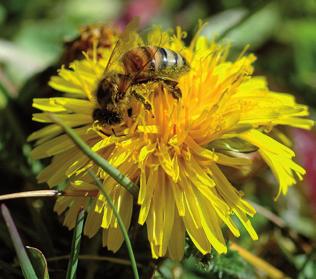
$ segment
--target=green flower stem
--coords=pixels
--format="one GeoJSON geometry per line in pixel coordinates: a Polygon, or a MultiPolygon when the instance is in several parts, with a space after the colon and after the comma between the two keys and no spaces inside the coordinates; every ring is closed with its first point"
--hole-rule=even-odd
{"type": "Polygon", "coordinates": [[[93,172],[89,170],[89,173],[95,181],[97,186],[104,196],[111,207],[115,216],[116,216],[118,223],[119,226],[123,235],[127,248],[131,263],[131,264],[135,279],[139,279],[138,271],[137,268],[137,264],[134,255],[131,243],[126,229],[122,219],[117,210],[112,200],[109,195],[105,191],[101,182],[98,178],[93,172]]]}
{"type": "Polygon", "coordinates": [[[67,269],[66,279],[74,279],[76,278],[76,274],[78,263],[78,258],[80,250],[81,239],[82,235],[85,216],[85,212],[82,208],[79,212],[76,223],[75,229],[74,229],[72,242],[70,258],[67,269]]]}
{"type": "Polygon", "coordinates": [[[75,131],[64,123],[54,114],[50,114],[50,118],[57,124],[62,127],[67,134],[81,150],[85,154],[98,165],[113,178],[136,198],[139,190],[138,186],[131,181],[128,177],[122,174],[119,170],[114,167],[106,160],[93,151],[91,149],[76,133],[75,131]]]}
{"type": "Polygon", "coordinates": [[[16,251],[17,255],[22,271],[23,274],[26,279],[36,279],[38,278],[36,274],[29,258],[27,254],[23,244],[16,227],[14,222],[8,209],[3,203],[1,207],[2,214],[10,234],[14,247],[16,251]]]}

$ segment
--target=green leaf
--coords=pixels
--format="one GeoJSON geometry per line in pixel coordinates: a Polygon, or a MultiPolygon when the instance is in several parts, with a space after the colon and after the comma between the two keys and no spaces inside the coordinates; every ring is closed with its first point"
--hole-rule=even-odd
{"type": "Polygon", "coordinates": [[[249,153],[254,152],[258,150],[258,147],[255,146],[243,140],[236,137],[235,138],[231,138],[220,140],[216,140],[211,142],[207,147],[207,148],[211,150],[214,149],[217,151],[223,152],[228,151],[232,151],[240,153],[249,153]]]}
{"type": "Polygon", "coordinates": [[[213,251],[211,254],[203,255],[197,252],[196,248],[191,245],[190,241],[186,251],[187,258],[183,262],[183,267],[187,270],[204,278],[241,279],[254,279],[256,278],[254,270],[252,266],[248,263],[235,251],[229,249],[227,253],[219,255],[217,252],[213,251]]]}
{"type": "Polygon", "coordinates": [[[206,20],[207,24],[203,29],[202,34],[207,36],[207,37],[211,38],[223,35],[226,31],[232,28],[238,24],[246,15],[247,17],[247,10],[244,8],[237,8],[235,9],[225,10],[225,11],[218,13],[211,17],[207,19],[206,20]]]}
{"type": "Polygon", "coordinates": [[[315,250],[313,251],[311,251],[310,254],[302,255],[297,255],[295,258],[295,263],[299,270],[299,272],[298,279],[309,279],[316,278],[316,254],[315,250]]]}
{"type": "Polygon", "coordinates": [[[6,16],[6,12],[5,8],[1,5],[0,6],[0,24],[2,24],[5,20],[6,16]]]}
{"type": "MultiPolygon", "coordinates": [[[[316,20],[312,19],[307,20],[305,19],[292,19],[285,22],[284,27],[280,33],[277,38],[283,42],[292,46],[294,51],[294,60],[297,73],[295,76],[295,78],[309,86],[316,88],[315,75],[316,77],[316,53],[315,49],[316,39],[316,20]]],[[[315,91],[310,91],[310,93],[314,94],[313,98],[315,99],[315,91]]]]}
{"type": "Polygon", "coordinates": [[[79,213],[77,219],[75,228],[73,234],[72,245],[71,250],[70,259],[68,263],[66,279],[72,279],[76,278],[76,274],[78,263],[78,258],[80,250],[81,239],[82,235],[85,216],[85,211],[82,209],[79,213]]]}
{"type": "Polygon", "coordinates": [[[38,249],[33,247],[27,246],[26,245],[27,251],[29,256],[36,273],[39,279],[49,279],[49,277],[47,263],[46,259],[42,252],[38,249]]]}
{"type": "MultiPolygon", "coordinates": [[[[249,44],[254,49],[259,47],[273,35],[281,20],[279,4],[275,3],[270,3],[263,6],[259,6],[256,10],[247,12],[243,9],[237,9],[223,12],[223,14],[210,19],[212,21],[217,23],[214,28],[219,38],[227,40],[232,43],[234,47],[244,48],[243,47],[249,44]],[[223,23],[225,17],[227,22],[223,25],[223,23]]],[[[212,25],[203,32],[207,37],[214,37],[213,26],[212,25]]]]}
{"type": "Polygon", "coordinates": [[[229,41],[232,41],[233,45],[242,47],[248,43],[254,49],[258,48],[272,36],[277,28],[281,20],[281,18],[278,3],[270,3],[262,8],[252,15],[237,28],[228,33],[226,37],[229,41]]]}
{"type": "Polygon", "coordinates": [[[22,271],[23,274],[26,279],[36,279],[38,278],[36,274],[29,258],[27,254],[23,244],[16,227],[14,222],[8,209],[3,203],[1,206],[1,211],[6,224],[10,234],[14,247],[16,251],[17,255],[22,271]]]}
{"type": "Polygon", "coordinates": [[[191,241],[188,241],[186,246],[185,259],[180,263],[171,259],[167,259],[160,263],[153,277],[155,279],[172,279],[176,278],[187,279],[216,279],[253,279],[257,278],[253,267],[248,263],[235,251],[230,250],[225,254],[220,255],[213,251],[211,254],[201,255],[191,241]]]}

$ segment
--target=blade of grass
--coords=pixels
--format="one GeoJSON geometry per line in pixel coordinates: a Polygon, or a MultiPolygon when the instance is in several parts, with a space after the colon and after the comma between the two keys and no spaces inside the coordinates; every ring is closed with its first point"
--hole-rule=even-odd
{"type": "Polygon", "coordinates": [[[252,201],[247,201],[251,203],[257,212],[279,227],[281,228],[285,228],[286,227],[286,223],[278,216],[271,211],[264,207],[252,201]]]}
{"type": "Polygon", "coordinates": [[[36,279],[38,278],[34,270],[30,260],[27,254],[14,222],[8,209],[3,203],[1,207],[2,214],[4,218],[5,222],[10,233],[11,238],[13,242],[14,247],[16,251],[19,262],[21,266],[22,272],[25,278],[30,279],[36,279]]]}
{"type": "Polygon", "coordinates": [[[126,229],[122,219],[109,195],[105,191],[101,182],[98,178],[93,172],[89,170],[89,174],[94,180],[97,186],[100,190],[106,199],[108,203],[111,207],[116,218],[117,218],[118,224],[120,228],[124,238],[127,248],[131,263],[131,264],[135,279],[139,279],[139,276],[137,268],[137,264],[134,255],[131,243],[126,229]]]}
{"type": "Polygon", "coordinates": [[[79,191],[81,190],[63,192],[58,190],[35,190],[33,191],[28,191],[12,193],[8,194],[0,195],[0,201],[14,199],[21,198],[25,198],[46,197],[57,197],[62,196],[85,197],[89,196],[90,197],[96,197],[98,194],[98,190],[84,191],[79,191]]]}
{"type": "Polygon", "coordinates": [[[40,279],[49,279],[49,275],[48,270],[47,261],[43,253],[38,249],[34,247],[26,246],[28,254],[29,254],[31,262],[32,262],[34,268],[40,279]]]}
{"type": "Polygon", "coordinates": [[[80,248],[82,234],[85,216],[85,210],[81,209],[78,215],[75,228],[74,229],[72,242],[70,258],[67,269],[66,279],[72,279],[76,278],[76,274],[78,263],[78,259],[80,248]]]}
{"type": "Polygon", "coordinates": [[[63,193],[56,190],[35,190],[33,191],[28,191],[13,193],[8,194],[0,195],[0,201],[12,199],[22,198],[35,197],[50,197],[61,196],[62,194],[63,193]]]}
{"type": "Polygon", "coordinates": [[[243,256],[243,258],[257,269],[261,270],[269,276],[269,278],[285,278],[283,279],[289,278],[281,271],[264,260],[256,256],[250,252],[233,242],[232,242],[230,246],[231,249],[237,251],[242,258],[243,256]]]}
{"type": "Polygon", "coordinates": [[[139,190],[137,185],[132,182],[129,178],[121,173],[118,169],[114,167],[106,160],[97,154],[78,136],[74,130],[65,124],[54,114],[50,114],[50,118],[57,124],[62,127],[67,134],[80,149],[87,156],[98,165],[121,185],[135,197],[137,196],[139,190]]]}
{"type": "MultiPolygon", "coordinates": [[[[86,254],[81,254],[78,256],[79,260],[96,261],[105,261],[113,263],[118,264],[129,266],[131,265],[131,261],[127,259],[112,257],[105,256],[101,256],[86,254]]],[[[46,259],[48,263],[49,262],[64,260],[68,260],[70,257],[70,255],[64,255],[60,256],[52,257],[46,259]]],[[[139,263],[137,263],[137,266],[141,268],[143,265],[139,263]]]]}

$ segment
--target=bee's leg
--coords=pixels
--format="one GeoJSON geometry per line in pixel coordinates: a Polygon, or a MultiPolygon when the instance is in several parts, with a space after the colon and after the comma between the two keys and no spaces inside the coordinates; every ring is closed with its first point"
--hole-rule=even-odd
{"type": "Polygon", "coordinates": [[[124,99],[124,98],[126,94],[126,92],[118,92],[117,95],[116,93],[114,97],[114,93],[112,97],[113,99],[113,103],[117,103],[123,99],[124,99]]]}
{"type": "Polygon", "coordinates": [[[168,88],[169,93],[173,96],[173,98],[178,100],[182,97],[182,93],[179,87],[178,86],[178,82],[173,80],[164,80],[164,83],[168,88]]]}
{"type": "Polygon", "coordinates": [[[182,97],[182,93],[179,87],[177,85],[173,87],[172,86],[172,90],[171,93],[173,97],[174,98],[178,100],[182,97]]]}
{"type": "Polygon", "coordinates": [[[150,111],[152,110],[152,106],[145,98],[145,97],[140,94],[139,95],[136,91],[132,91],[131,94],[134,98],[143,104],[145,109],[150,111]]]}
{"type": "Polygon", "coordinates": [[[114,128],[111,128],[112,132],[114,135],[115,136],[117,137],[117,133],[116,135],[114,128]]]}

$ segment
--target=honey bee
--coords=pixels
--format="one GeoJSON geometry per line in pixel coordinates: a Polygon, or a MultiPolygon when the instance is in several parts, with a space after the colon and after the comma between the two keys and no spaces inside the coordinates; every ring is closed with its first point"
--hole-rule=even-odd
{"type": "MultiPolygon", "coordinates": [[[[167,87],[175,99],[181,98],[181,91],[178,87],[178,78],[189,70],[190,68],[186,60],[181,54],[169,49],[156,46],[138,46],[124,52],[119,61],[122,63],[123,73],[119,73],[111,71],[106,71],[102,79],[98,84],[96,91],[96,98],[98,106],[93,113],[93,119],[99,121],[101,124],[112,125],[120,124],[126,115],[132,117],[132,109],[130,106],[131,98],[135,98],[137,101],[141,102],[146,110],[151,110],[151,105],[143,95],[137,90],[137,86],[151,82],[160,82],[163,86],[167,87]]],[[[115,55],[115,47],[106,68],[109,68],[111,61],[115,55]]]]}

